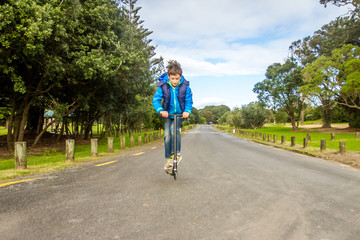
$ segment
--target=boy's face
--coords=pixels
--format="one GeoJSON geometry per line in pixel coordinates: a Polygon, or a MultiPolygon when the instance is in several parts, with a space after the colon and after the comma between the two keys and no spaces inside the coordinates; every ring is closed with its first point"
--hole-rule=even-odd
{"type": "Polygon", "coordinates": [[[179,74],[171,74],[169,75],[168,76],[169,80],[173,87],[177,87],[178,83],[179,84],[181,77],[179,74]]]}

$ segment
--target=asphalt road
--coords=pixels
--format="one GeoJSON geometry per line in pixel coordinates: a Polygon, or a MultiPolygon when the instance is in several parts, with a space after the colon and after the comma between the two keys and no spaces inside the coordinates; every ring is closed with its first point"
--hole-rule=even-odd
{"type": "Polygon", "coordinates": [[[0,188],[0,239],[135,239],[198,239],[287,240],[291,239],[328,240],[353,240],[360,239],[360,171],[339,164],[297,154],[258,144],[218,132],[209,126],[201,126],[183,135],[182,140],[183,160],[179,167],[179,174],[177,182],[163,171],[164,157],[162,141],[129,151],[119,156],[108,158],[48,175],[36,180],[11,185],[0,188]],[[95,166],[102,163],[110,163],[105,165],[95,166]]]}

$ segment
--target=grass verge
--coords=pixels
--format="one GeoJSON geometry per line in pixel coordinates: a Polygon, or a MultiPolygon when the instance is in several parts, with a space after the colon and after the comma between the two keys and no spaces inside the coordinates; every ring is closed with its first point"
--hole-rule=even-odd
{"type": "Polygon", "coordinates": [[[355,133],[343,133],[335,135],[335,140],[331,140],[331,133],[304,132],[293,132],[291,128],[279,126],[275,127],[264,127],[260,129],[253,130],[247,129],[241,129],[241,131],[248,132],[249,134],[233,134],[233,128],[226,126],[215,126],[218,130],[222,131],[263,144],[303,154],[322,158],[327,160],[339,162],[356,168],[360,168],[360,140],[355,140],[355,133]],[[346,153],[340,155],[339,148],[339,141],[346,141],[346,153]],[[311,140],[306,148],[304,148],[303,142],[308,133],[311,135],[311,140]],[[320,143],[321,139],[326,139],[326,150],[322,151],[320,149],[320,143]],[[266,140],[263,140],[263,137],[252,137],[253,132],[255,136],[255,132],[259,133],[263,136],[266,133],[266,140]],[[295,146],[291,146],[291,137],[295,137],[296,142],[295,146]],[[281,145],[281,136],[285,136],[285,142],[281,145]],[[277,139],[275,143],[274,141],[273,135],[277,135],[277,139]],[[269,142],[268,138],[268,134],[271,134],[271,138],[269,142]]]}
{"type": "MultiPolygon", "coordinates": [[[[0,180],[8,180],[13,179],[17,177],[28,175],[45,173],[66,168],[80,163],[92,161],[99,158],[99,157],[119,154],[123,150],[119,150],[120,148],[120,137],[114,137],[114,153],[108,153],[107,139],[100,139],[98,143],[98,152],[99,156],[95,158],[90,156],[91,154],[91,144],[75,145],[75,162],[66,162],[65,152],[58,152],[54,149],[45,150],[41,156],[36,156],[31,151],[28,151],[27,164],[27,169],[21,170],[15,170],[15,158],[5,159],[0,159],[0,180]]],[[[141,144],[145,144],[144,133],[134,133],[134,147],[138,147],[138,135],[142,135],[142,140],[141,144]]],[[[130,138],[127,134],[125,137],[125,145],[126,149],[130,149],[130,138]]],[[[150,132],[147,133],[149,136],[150,132]]],[[[159,131],[154,131],[153,133],[159,131]]]]}

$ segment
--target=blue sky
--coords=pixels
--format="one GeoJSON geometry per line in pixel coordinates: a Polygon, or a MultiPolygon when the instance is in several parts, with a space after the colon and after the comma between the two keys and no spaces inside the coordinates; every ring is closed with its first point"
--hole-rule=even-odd
{"type": "Polygon", "coordinates": [[[288,49],[292,42],[313,34],[317,30],[337,17],[346,14],[349,10],[347,6],[340,8],[330,5],[326,8],[316,0],[256,0],[252,1],[238,0],[143,0],[137,0],[137,6],[142,8],[139,12],[146,28],[154,32],[149,36],[156,48],[157,57],[162,56],[166,60],[177,60],[182,65],[184,77],[189,81],[193,92],[194,106],[199,109],[207,105],[217,105],[224,104],[232,108],[242,106],[258,99],[252,90],[255,84],[265,79],[264,75],[268,66],[276,62],[283,63],[288,55],[288,49]]]}

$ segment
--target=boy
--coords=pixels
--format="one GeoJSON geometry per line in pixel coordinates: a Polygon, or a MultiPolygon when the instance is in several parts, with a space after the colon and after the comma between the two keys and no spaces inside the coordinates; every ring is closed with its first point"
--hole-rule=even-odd
{"type": "Polygon", "coordinates": [[[172,156],[174,153],[173,145],[174,123],[174,118],[167,115],[170,114],[182,114],[182,119],[177,120],[176,132],[177,130],[177,146],[178,162],[180,162],[182,158],[180,151],[181,151],[181,141],[180,128],[182,121],[190,116],[192,109],[193,102],[192,97],[192,92],[189,86],[189,82],[182,76],[182,72],[181,65],[176,61],[172,60],[168,62],[167,73],[160,76],[157,85],[159,86],[153,98],[152,103],[155,111],[165,119],[164,134],[165,155],[166,163],[164,167],[165,170],[169,175],[172,171],[172,156]]]}

